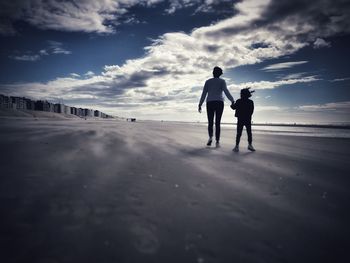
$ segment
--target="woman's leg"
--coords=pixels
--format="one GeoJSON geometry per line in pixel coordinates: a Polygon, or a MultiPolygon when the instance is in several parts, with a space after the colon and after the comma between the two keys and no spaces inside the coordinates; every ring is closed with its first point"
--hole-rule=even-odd
{"type": "Polygon", "coordinates": [[[208,133],[210,138],[212,138],[213,134],[213,126],[214,116],[215,106],[214,108],[213,102],[207,102],[206,107],[207,105],[207,110],[208,126],[208,133]]]}
{"type": "Polygon", "coordinates": [[[223,112],[224,107],[224,103],[221,101],[217,101],[216,105],[215,114],[215,122],[216,134],[215,132],[216,137],[216,141],[218,142],[220,141],[221,125],[221,119],[223,112]]]}

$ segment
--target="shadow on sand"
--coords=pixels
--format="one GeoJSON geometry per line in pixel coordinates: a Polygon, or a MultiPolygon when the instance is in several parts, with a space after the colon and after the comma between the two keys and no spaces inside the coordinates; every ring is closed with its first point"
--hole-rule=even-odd
{"type": "Polygon", "coordinates": [[[184,156],[196,157],[200,157],[213,156],[213,154],[223,156],[239,156],[243,157],[248,156],[255,153],[255,152],[248,151],[234,152],[230,150],[231,151],[220,151],[220,148],[210,147],[202,147],[204,148],[186,149],[179,149],[179,151],[180,153],[186,155],[184,156]]]}

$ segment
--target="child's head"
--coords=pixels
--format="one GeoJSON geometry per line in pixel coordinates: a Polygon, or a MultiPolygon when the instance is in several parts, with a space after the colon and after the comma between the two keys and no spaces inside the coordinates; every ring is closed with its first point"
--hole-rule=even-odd
{"type": "Polygon", "coordinates": [[[250,87],[242,89],[241,88],[240,95],[242,99],[247,99],[253,95],[250,94],[256,91],[250,91],[250,87]]]}

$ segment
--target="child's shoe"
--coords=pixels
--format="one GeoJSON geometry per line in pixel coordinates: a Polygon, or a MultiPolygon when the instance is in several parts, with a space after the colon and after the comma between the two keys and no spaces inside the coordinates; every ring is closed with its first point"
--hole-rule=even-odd
{"type": "Polygon", "coordinates": [[[252,144],[249,144],[248,146],[248,150],[252,151],[256,151],[254,147],[253,148],[252,144]]]}

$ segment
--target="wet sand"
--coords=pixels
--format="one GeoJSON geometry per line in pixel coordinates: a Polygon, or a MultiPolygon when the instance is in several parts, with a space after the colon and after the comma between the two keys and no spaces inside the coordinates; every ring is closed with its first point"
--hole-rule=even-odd
{"type": "Polygon", "coordinates": [[[0,190],[1,222],[0,226],[1,262],[196,262],[350,262],[349,249],[350,195],[350,139],[324,138],[262,134],[254,135],[254,142],[257,152],[248,152],[244,133],[239,154],[233,152],[234,130],[225,128],[222,132],[222,148],[204,147],[207,138],[205,126],[153,122],[131,123],[119,121],[0,119],[1,174],[0,179],[0,190]]]}

